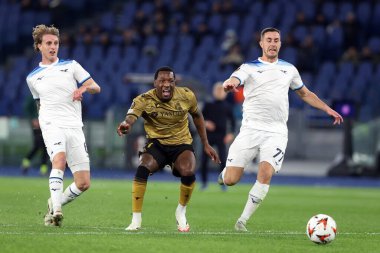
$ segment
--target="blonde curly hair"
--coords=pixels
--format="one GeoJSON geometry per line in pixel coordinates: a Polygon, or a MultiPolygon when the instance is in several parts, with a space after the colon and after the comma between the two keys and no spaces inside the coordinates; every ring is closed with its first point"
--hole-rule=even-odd
{"type": "Polygon", "coordinates": [[[54,25],[48,26],[41,24],[42,25],[38,25],[33,28],[33,32],[32,34],[34,42],[33,46],[35,51],[38,52],[40,51],[38,47],[38,44],[41,44],[43,35],[48,34],[57,36],[59,40],[59,31],[54,25]]]}

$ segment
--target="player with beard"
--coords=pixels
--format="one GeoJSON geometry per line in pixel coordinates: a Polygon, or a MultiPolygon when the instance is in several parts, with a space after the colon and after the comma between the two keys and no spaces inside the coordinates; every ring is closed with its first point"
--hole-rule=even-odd
{"type": "Polygon", "coordinates": [[[265,28],[261,33],[260,45],[262,49],[262,56],[255,60],[241,65],[223,84],[225,92],[236,91],[238,86],[244,85],[243,117],[240,132],[230,147],[226,163],[226,167],[219,176],[219,183],[231,186],[237,183],[243,174],[244,169],[257,155],[259,162],[257,179],[249,193],[245,207],[234,228],[239,231],[247,231],[246,226],[247,221],[259,206],[269,191],[269,187],[273,174],[280,171],[285,153],[288,137],[287,123],[289,111],[288,93],[290,89],[296,92],[301,99],[308,104],[324,112],[334,119],[333,125],[343,123],[343,118],[320,99],[303,84],[299,73],[295,66],[278,58],[281,45],[280,32],[277,28],[265,28]]]}
{"type": "Polygon", "coordinates": [[[195,171],[196,161],[192,144],[193,140],[189,130],[188,114],[191,115],[204,148],[204,152],[216,163],[220,163],[219,157],[213,148],[209,145],[206,133],[205,125],[203,116],[197,105],[197,100],[193,92],[189,89],[185,87],[176,87],[175,72],[169,67],[160,67],[154,74],[154,88],[136,97],[127,113],[125,120],[119,124],[117,131],[118,135],[122,136],[129,133],[132,129],[133,125],[140,116],[144,119],[144,128],[146,133],[147,141],[142,152],[139,153],[140,162],[135,175],[132,186],[132,223],[125,229],[128,231],[136,231],[141,228],[142,218],[142,209],[145,192],[147,185],[148,177],[168,164],[172,167],[173,175],[181,178],[179,202],[175,212],[178,231],[183,232],[188,232],[190,228],[186,218],[186,208],[189,201],[195,185],[195,171]]]}

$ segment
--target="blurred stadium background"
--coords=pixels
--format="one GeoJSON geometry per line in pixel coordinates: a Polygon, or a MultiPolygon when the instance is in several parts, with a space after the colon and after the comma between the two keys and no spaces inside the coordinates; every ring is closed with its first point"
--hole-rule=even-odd
{"type": "MultiPolygon", "coordinates": [[[[151,88],[153,72],[161,65],[172,66],[180,78],[178,85],[190,86],[196,93],[201,105],[210,97],[212,84],[227,78],[235,68],[245,61],[256,59],[261,53],[258,43],[260,30],[273,25],[281,30],[283,43],[280,57],[298,68],[306,85],[345,116],[345,126],[337,127],[331,125],[332,121],[322,113],[312,109],[290,92],[289,140],[284,171],[296,168],[297,173],[301,174],[314,169],[325,175],[380,175],[379,157],[380,145],[380,1],[370,0],[334,1],[312,0],[281,0],[263,1],[233,0],[215,1],[157,0],[153,1],[89,0],[0,0],[0,167],[17,167],[32,143],[32,133],[23,108],[24,101],[30,94],[24,78],[39,62],[41,56],[33,52],[32,29],[37,24],[53,24],[61,30],[60,58],[75,59],[85,67],[102,88],[102,93],[94,96],[86,96],[83,102],[85,130],[93,168],[100,169],[131,170],[135,168],[137,149],[144,143],[141,124],[128,139],[118,138],[115,130],[117,125],[123,118],[134,96],[151,88]]],[[[241,117],[241,93],[228,96],[228,101],[234,106],[237,119],[241,117]]]]}

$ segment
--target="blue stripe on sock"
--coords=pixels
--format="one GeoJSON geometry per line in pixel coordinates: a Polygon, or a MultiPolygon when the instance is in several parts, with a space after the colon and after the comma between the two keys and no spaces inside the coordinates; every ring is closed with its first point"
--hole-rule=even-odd
{"type": "Polygon", "coordinates": [[[49,181],[51,179],[58,179],[62,181],[63,181],[63,179],[58,177],[49,177],[49,181]]]}
{"type": "Polygon", "coordinates": [[[72,191],[70,186],[69,185],[69,189],[71,193],[78,197],[79,195],[75,193],[72,191]]]}

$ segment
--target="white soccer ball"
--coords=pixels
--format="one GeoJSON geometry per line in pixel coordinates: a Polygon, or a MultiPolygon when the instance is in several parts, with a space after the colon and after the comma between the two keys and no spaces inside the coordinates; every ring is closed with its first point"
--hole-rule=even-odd
{"type": "Polygon", "coordinates": [[[306,233],[309,239],[313,242],[319,244],[327,244],[334,240],[336,236],[337,230],[337,228],[335,220],[331,217],[327,215],[323,214],[317,214],[310,218],[310,219],[307,224],[306,229],[306,233]]]}

